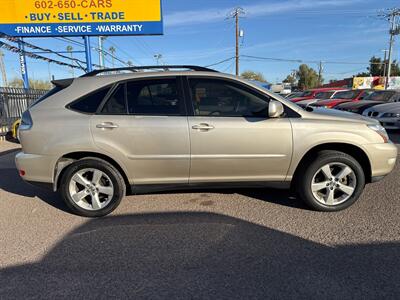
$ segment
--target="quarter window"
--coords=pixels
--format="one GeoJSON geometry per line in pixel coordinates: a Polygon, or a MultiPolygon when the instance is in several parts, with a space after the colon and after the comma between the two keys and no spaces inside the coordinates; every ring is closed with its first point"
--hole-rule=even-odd
{"type": "Polygon", "coordinates": [[[104,99],[108,93],[110,88],[108,87],[99,90],[86,96],[85,96],[79,100],[69,105],[69,108],[78,112],[94,114],[97,110],[99,106],[104,99]]]}
{"type": "Polygon", "coordinates": [[[150,115],[173,116],[181,115],[183,113],[182,106],[182,102],[179,96],[176,80],[174,79],[165,79],[163,80],[142,81],[128,82],[127,85],[127,96],[129,112],[130,114],[139,115],[150,115]]]}
{"type": "Polygon", "coordinates": [[[198,79],[190,79],[189,81],[192,97],[194,112],[196,116],[234,117],[266,117],[268,112],[268,99],[258,95],[238,85],[222,80],[198,79]]]}

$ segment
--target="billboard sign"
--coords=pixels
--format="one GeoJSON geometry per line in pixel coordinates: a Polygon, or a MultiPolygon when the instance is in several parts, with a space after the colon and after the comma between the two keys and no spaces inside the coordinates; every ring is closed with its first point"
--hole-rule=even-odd
{"type": "Polygon", "coordinates": [[[2,0],[0,19],[0,32],[10,36],[21,37],[78,36],[96,36],[125,35],[159,35],[163,34],[163,24],[161,0],[41,0],[2,0]]]}

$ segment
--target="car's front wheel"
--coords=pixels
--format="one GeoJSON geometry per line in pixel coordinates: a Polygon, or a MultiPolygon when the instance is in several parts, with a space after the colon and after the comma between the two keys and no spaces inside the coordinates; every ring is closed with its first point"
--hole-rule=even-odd
{"type": "Polygon", "coordinates": [[[336,151],[322,151],[317,156],[314,161],[304,167],[298,176],[297,187],[299,196],[312,208],[319,211],[340,211],[352,205],[361,195],[365,185],[365,175],[363,169],[357,160],[351,156],[345,153],[336,151]]]}
{"type": "Polygon", "coordinates": [[[122,199],[125,195],[126,187],[123,178],[118,170],[113,166],[104,160],[93,158],[80,160],[70,165],[61,178],[61,184],[60,188],[61,194],[67,206],[76,214],[87,217],[99,217],[107,215],[117,208],[122,199]]]}

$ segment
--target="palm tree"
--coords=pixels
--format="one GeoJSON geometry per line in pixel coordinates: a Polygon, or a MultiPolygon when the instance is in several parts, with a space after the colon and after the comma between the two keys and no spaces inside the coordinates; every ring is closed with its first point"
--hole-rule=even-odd
{"type": "MultiPolygon", "coordinates": [[[[69,52],[71,57],[72,63],[73,61],[73,47],[70,45],[66,47],[67,52],[69,52]]],[[[73,77],[75,77],[74,70],[75,69],[71,67],[71,72],[73,77]]]]}
{"type": "Polygon", "coordinates": [[[109,49],[110,54],[111,52],[112,60],[112,67],[115,68],[115,60],[114,56],[115,57],[114,55],[116,51],[116,50],[112,45],[109,49]]]}

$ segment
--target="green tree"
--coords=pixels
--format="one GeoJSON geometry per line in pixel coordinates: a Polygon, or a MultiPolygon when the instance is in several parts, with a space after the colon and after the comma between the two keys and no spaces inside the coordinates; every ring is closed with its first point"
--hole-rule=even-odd
{"type": "MultiPolygon", "coordinates": [[[[378,57],[373,56],[369,61],[370,65],[367,68],[367,72],[362,72],[357,74],[356,77],[360,77],[379,76],[385,76],[385,70],[387,70],[388,60],[385,61],[378,57]]],[[[395,59],[392,63],[391,76],[400,76],[400,68],[399,64],[395,59]]]]}
{"type": "Polygon", "coordinates": [[[249,71],[250,70],[243,72],[241,75],[242,78],[249,80],[256,80],[262,82],[267,82],[267,81],[264,76],[261,72],[249,71]]]}
{"type": "Polygon", "coordinates": [[[283,81],[283,83],[288,83],[292,85],[293,86],[295,85],[297,80],[295,76],[293,75],[288,75],[283,81]]]}
{"type": "Polygon", "coordinates": [[[296,76],[298,80],[298,85],[300,89],[304,90],[318,87],[323,81],[322,77],[321,79],[320,79],[317,72],[306,64],[303,64],[299,66],[299,70],[296,72],[296,76]]]}

